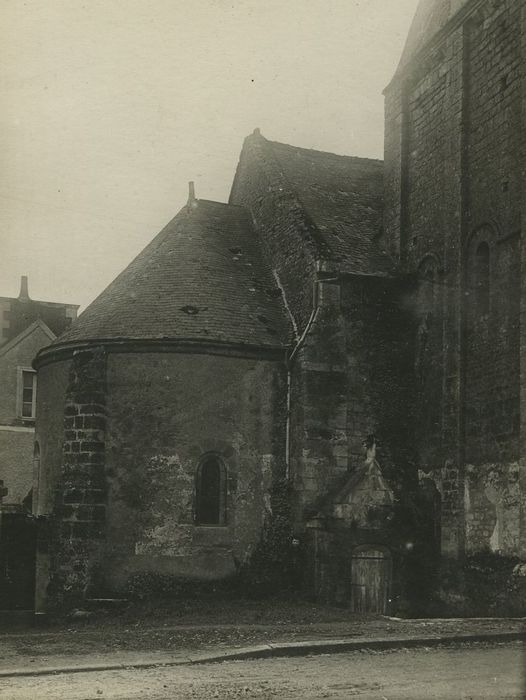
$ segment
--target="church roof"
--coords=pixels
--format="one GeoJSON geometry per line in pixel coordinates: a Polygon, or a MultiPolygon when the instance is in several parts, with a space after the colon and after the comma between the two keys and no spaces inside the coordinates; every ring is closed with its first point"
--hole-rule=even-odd
{"type": "Polygon", "coordinates": [[[276,142],[266,141],[285,177],[307,215],[315,225],[321,239],[323,251],[319,257],[336,261],[342,272],[361,274],[388,274],[394,264],[379,242],[382,224],[383,196],[383,161],[341,155],[296,147],[276,142]]]}
{"type": "Polygon", "coordinates": [[[449,21],[461,8],[467,4],[469,0],[420,0],[412,23],[407,38],[398,69],[400,71],[449,21]]]}
{"type": "Polygon", "coordinates": [[[288,343],[291,331],[279,289],[262,255],[248,212],[242,207],[203,200],[192,199],[134,260],[86,309],[68,331],[55,341],[54,345],[80,341],[130,339],[144,340],[161,339],[184,339],[278,348],[288,343]]]}

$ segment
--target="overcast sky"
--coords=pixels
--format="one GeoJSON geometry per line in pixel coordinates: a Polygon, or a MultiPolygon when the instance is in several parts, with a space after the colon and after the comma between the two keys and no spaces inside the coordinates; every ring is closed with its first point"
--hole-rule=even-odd
{"type": "Polygon", "coordinates": [[[87,305],[186,202],[188,180],[195,180],[197,197],[226,201],[244,136],[258,126],[266,138],[300,146],[359,156],[383,157],[383,89],[393,75],[418,0],[2,0],[0,7],[0,71],[2,98],[0,112],[0,295],[17,296],[20,276],[27,273],[31,298],[87,305]]]}

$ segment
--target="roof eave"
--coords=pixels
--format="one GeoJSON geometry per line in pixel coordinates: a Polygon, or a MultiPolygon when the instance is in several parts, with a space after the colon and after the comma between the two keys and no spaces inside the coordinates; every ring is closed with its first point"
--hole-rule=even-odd
{"type": "Polygon", "coordinates": [[[249,344],[216,340],[207,341],[195,338],[170,338],[148,339],[114,338],[98,339],[94,338],[53,344],[40,350],[33,362],[33,368],[38,369],[46,365],[70,359],[76,353],[102,347],[109,353],[172,353],[203,354],[275,360],[284,360],[291,346],[289,344],[267,345],[249,344]]]}

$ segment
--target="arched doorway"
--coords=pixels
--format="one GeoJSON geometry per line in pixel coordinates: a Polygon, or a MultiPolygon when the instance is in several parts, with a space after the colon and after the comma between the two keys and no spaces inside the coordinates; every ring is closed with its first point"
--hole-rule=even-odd
{"type": "Polygon", "coordinates": [[[386,548],[374,546],[361,546],[353,551],[351,566],[351,607],[354,612],[386,614],[388,607],[391,578],[392,565],[390,553],[386,548]]]}

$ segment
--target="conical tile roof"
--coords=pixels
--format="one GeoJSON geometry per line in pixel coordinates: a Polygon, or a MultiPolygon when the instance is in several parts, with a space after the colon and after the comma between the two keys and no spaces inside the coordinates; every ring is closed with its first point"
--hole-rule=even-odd
{"type": "Polygon", "coordinates": [[[203,200],[194,200],[178,214],[80,316],[68,331],[55,341],[54,345],[83,341],[178,339],[238,344],[268,348],[286,346],[291,336],[291,330],[280,291],[264,258],[248,212],[242,207],[203,200]]]}

